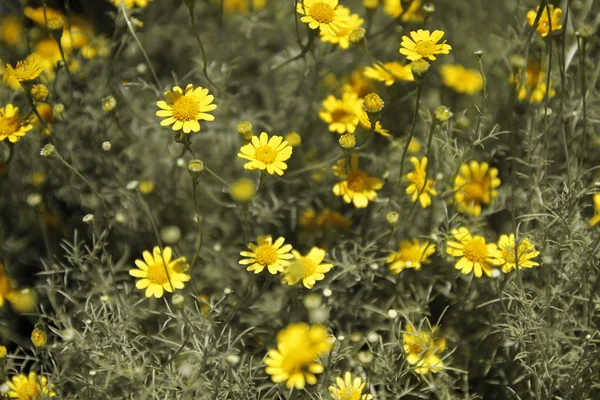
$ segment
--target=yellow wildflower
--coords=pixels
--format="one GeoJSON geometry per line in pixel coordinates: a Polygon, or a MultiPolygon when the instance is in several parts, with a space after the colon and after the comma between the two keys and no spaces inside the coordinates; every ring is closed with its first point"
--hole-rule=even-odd
{"type": "Polygon", "coordinates": [[[502,254],[495,243],[487,243],[483,237],[478,235],[472,236],[468,229],[464,227],[452,230],[453,240],[448,241],[446,250],[449,255],[455,257],[462,257],[455,263],[455,268],[459,270],[464,274],[470,274],[472,271],[477,278],[481,277],[483,271],[488,277],[492,275],[493,266],[501,266],[504,262],[502,254]]]}
{"type": "Polygon", "coordinates": [[[352,92],[356,94],[358,98],[362,98],[366,96],[366,95],[375,91],[375,87],[371,83],[369,80],[365,79],[365,76],[359,71],[355,71],[346,79],[342,88],[342,92],[352,92]]]}
{"type": "Polygon", "coordinates": [[[591,228],[600,222],[600,193],[597,193],[593,195],[593,199],[595,215],[590,219],[588,223],[591,228]]]}
{"type": "Polygon", "coordinates": [[[161,110],[157,111],[156,115],[160,117],[167,117],[161,123],[162,126],[174,125],[171,127],[175,132],[183,129],[183,133],[200,132],[200,120],[212,121],[216,118],[208,112],[217,109],[217,105],[213,104],[214,96],[209,94],[209,90],[205,88],[201,87],[194,88],[193,84],[187,84],[185,94],[179,86],[175,86],[172,91],[168,91],[163,93],[169,102],[162,101],[158,101],[157,105],[161,110]]]}
{"type": "Polygon", "coordinates": [[[504,261],[503,272],[507,273],[516,268],[517,262],[518,260],[518,267],[529,269],[540,264],[532,260],[540,254],[540,252],[535,250],[533,245],[528,238],[523,238],[520,242],[517,251],[515,241],[515,237],[512,233],[509,235],[502,235],[499,240],[498,247],[502,255],[504,261]]]}
{"type": "Polygon", "coordinates": [[[14,107],[11,103],[5,106],[7,107],[0,108],[0,141],[7,139],[12,143],[19,141],[21,137],[25,136],[28,131],[32,129],[32,125],[28,123],[22,122],[19,119],[19,107],[14,107]]]}
{"type": "Polygon", "coordinates": [[[362,106],[362,101],[354,92],[344,92],[341,99],[339,99],[331,95],[322,102],[323,108],[319,113],[320,118],[329,125],[329,130],[340,134],[349,133],[354,133],[360,117],[363,111],[362,106]]]}
{"type": "Polygon", "coordinates": [[[140,8],[144,8],[148,6],[149,2],[153,1],[151,0],[111,0],[113,4],[117,7],[120,7],[122,2],[125,4],[125,7],[130,9],[136,6],[140,8]]]}
{"type": "Polygon", "coordinates": [[[410,161],[414,166],[414,172],[408,173],[407,177],[411,184],[406,188],[406,193],[412,196],[411,202],[416,202],[418,199],[422,208],[428,207],[431,203],[431,196],[436,196],[437,192],[433,187],[435,183],[434,179],[429,179],[425,182],[426,175],[431,177],[431,173],[427,174],[427,165],[428,161],[427,157],[423,157],[420,161],[415,157],[411,157],[410,161]]]}
{"type": "Polygon", "coordinates": [[[27,376],[23,374],[12,376],[10,380],[7,383],[9,388],[8,397],[20,400],[34,400],[42,398],[55,397],[57,395],[52,384],[48,383],[48,378],[44,376],[38,378],[36,372],[31,371],[27,376]]]}
{"type": "Polygon", "coordinates": [[[43,7],[35,8],[30,7],[26,7],[23,12],[26,17],[33,21],[37,25],[42,27],[46,27],[46,21],[54,18],[63,18],[64,14],[57,10],[47,7],[45,8],[45,12],[43,7]]]}
{"type": "Polygon", "coordinates": [[[400,53],[406,56],[409,60],[413,61],[421,59],[427,59],[431,61],[436,60],[435,54],[448,54],[452,48],[450,45],[446,44],[446,40],[442,44],[438,44],[444,35],[444,31],[436,30],[431,33],[429,30],[423,30],[419,29],[418,31],[411,31],[410,36],[403,36],[400,50],[400,53]]]}
{"type": "Polygon", "coordinates": [[[265,170],[271,175],[276,173],[281,176],[287,168],[285,161],[291,157],[292,153],[292,147],[280,136],[273,136],[269,139],[267,132],[262,132],[260,137],[253,136],[250,142],[241,147],[238,157],[249,160],[244,166],[245,169],[252,170],[265,170]]]}
{"type": "Polygon", "coordinates": [[[420,270],[422,264],[430,264],[431,260],[428,258],[436,251],[436,245],[427,241],[421,242],[417,239],[412,239],[412,241],[400,241],[398,252],[391,252],[385,262],[390,264],[389,268],[394,274],[398,274],[407,268],[412,268],[416,270],[420,270]]]}
{"type": "Polygon", "coordinates": [[[5,298],[6,300],[14,289],[10,277],[6,274],[4,265],[0,263],[0,307],[3,307],[5,303],[5,298]]]}
{"type": "Polygon", "coordinates": [[[42,65],[42,61],[39,55],[35,53],[28,55],[25,60],[17,62],[16,66],[13,68],[10,64],[6,64],[7,72],[19,82],[31,81],[35,79],[42,73],[43,69],[42,65]]]}
{"type": "Polygon", "coordinates": [[[240,255],[247,258],[238,261],[242,265],[249,265],[246,270],[251,271],[257,274],[263,271],[265,266],[272,275],[283,271],[290,263],[293,256],[290,252],[293,247],[289,244],[284,244],[285,239],[281,236],[274,243],[271,236],[259,236],[257,240],[257,244],[249,243],[248,248],[252,251],[241,251],[240,255]]]}
{"type": "Polygon", "coordinates": [[[334,264],[323,263],[325,255],[325,250],[313,246],[306,256],[302,256],[298,251],[292,249],[292,253],[295,259],[291,264],[285,267],[283,271],[284,278],[282,279],[282,283],[292,286],[301,281],[305,288],[312,289],[316,282],[324,279],[326,273],[330,271],[334,264]]]}
{"type": "Polygon", "coordinates": [[[389,73],[380,66],[376,64],[365,68],[363,73],[365,77],[382,82],[387,86],[391,86],[397,81],[415,81],[410,65],[404,65],[398,62],[388,62],[383,64],[390,73],[389,73]]]}
{"type": "Polygon", "coordinates": [[[311,29],[319,29],[322,31],[326,31],[332,35],[334,35],[347,27],[347,23],[348,17],[343,9],[337,8],[338,4],[338,0],[305,0],[297,3],[297,12],[305,16],[301,17],[301,21],[308,24],[311,29]]]}
{"type": "Polygon", "coordinates": [[[19,19],[12,15],[8,15],[0,20],[0,39],[4,43],[9,46],[16,46],[22,43],[23,37],[23,29],[19,19]]]}
{"type": "Polygon", "coordinates": [[[47,340],[47,336],[46,333],[41,330],[37,328],[35,328],[32,332],[31,336],[31,340],[35,347],[37,348],[42,347],[46,344],[47,340]]]}
{"type": "Polygon", "coordinates": [[[190,276],[184,273],[182,267],[186,262],[185,257],[181,257],[176,259],[172,259],[172,249],[168,246],[161,250],[157,245],[151,254],[148,250],[143,252],[143,260],[139,259],[135,259],[135,264],[139,269],[129,269],[129,274],[136,278],[140,278],[136,284],[136,289],[146,289],[145,296],[149,297],[153,296],[157,298],[162,298],[164,291],[171,292],[177,289],[184,289],[184,283],[190,280],[190,276]]]}
{"type": "Polygon", "coordinates": [[[256,190],[256,186],[254,181],[250,179],[245,178],[241,178],[232,183],[229,189],[231,197],[238,203],[244,203],[248,202],[252,200],[255,194],[256,190]]]}
{"type": "MultiPolygon", "coordinates": [[[[238,13],[242,13],[246,12],[250,10],[254,11],[258,11],[264,9],[266,5],[266,0],[223,0],[223,7],[224,13],[229,14],[238,13]]],[[[220,5],[220,0],[215,1],[220,5]]]]}
{"type": "MultiPolygon", "coordinates": [[[[562,28],[560,21],[562,14],[562,10],[557,7],[555,9],[554,5],[548,5],[548,7],[544,6],[540,18],[536,27],[536,31],[540,34],[541,37],[545,37],[552,31],[558,30],[562,28]]],[[[527,22],[529,26],[533,26],[538,12],[539,12],[539,6],[534,10],[529,10],[526,16],[527,22]]]]}
{"type": "Polygon", "coordinates": [[[357,14],[351,14],[349,9],[342,6],[338,6],[338,9],[343,16],[347,19],[347,25],[335,33],[332,33],[328,30],[320,30],[320,39],[324,42],[340,45],[338,46],[343,49],[348,49],[350,44],[349,36],[353,30],[360,27],[365,21],[357,14]]]}
{"type": "Polygon", "coordinates": [[[362,394],[367,385],[366,382],[363,382],[360,377],[355,377],[353,380],[350,372],[346,372],[343,378],[338,376],[336,379],[337,386],[330,386],[328,389],[333,400],[369,400],[373,399],[373,396],[369,394],[362,394]]]}
{"type": "Polygon", "coordinates": [[[334,185],[333,192],[336,196],[342,196],[345,203],[353,203],[356,208],[367,208],[369,201],[375,201],[378,196],[377,191],[383,187],[383,183],[380,179],[370,176],[366,173],[358,169],[359,158],[357,154],[353,153],[351,157],[351,168],[346,178],[342,181],[334,185]]]}
{"type": "Polygon", "coordinates": [[[477,161],[472,161],[468,164],[461,164],[459,173],[454,179],[455,200],[458,206],[458,210],[477,217],[481,214],[482,205],[490,203],[497,195],[496,188],[502,183],[498,177],[498,170],[495,168],[490,168],[487,162],[478,163],[477,161]]]}
{"type": "Polygon", "coordinates": [[[474,94],[482,90],[483,86],[483,80],[481,74],[476,70],[468,69],[461,65],[455,64],[446,64],[440,67],[440,72],[444,85],[456,91],[456,92],[470,95],[474,94]]]}
{"type": "Polygon", "coordinates": [[[406,359],[409,364],[414,366],[415,373],[420,374],[426,374],[429,372],[436,373],[442,370],[444,363],[439,354],[446,349],[446,342],[445,338],[440,336],[437,327],[430,329],[422,328],[416,332],[414,328],[411,324],[407,324],[405,328],[405,333],[401,334],[404,342],[403,347],[406,355],[406,359]]]}

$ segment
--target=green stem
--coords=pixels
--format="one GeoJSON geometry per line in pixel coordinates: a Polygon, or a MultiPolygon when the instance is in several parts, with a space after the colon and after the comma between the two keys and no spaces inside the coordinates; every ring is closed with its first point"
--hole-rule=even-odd
{"type": "Polygon", "coordinates": [[[306,46],[304,46],[299,54],[283,62],[277,66],[271,69],[271,72],[274,72],[278,70],[288,64],[294,61],[304,57],[307,54],[311,47],[314,42],[317,35],[314,30],[310,30],[309,34],[309,38],[307,43],[306,46]]]}
{"type": "Polygon", "coordinates": [[[398,184],[401,185],[404,169],[404,165],[409,146],[414,134],[416,123],[418,116],[418,112],[420,108],[420,102],[422,90],[422,84],[423,83],[419,82],[417,88],[415,107],[411,126],[408,139],[405,145],[402,156],[401,160],[400,171],[398,180],[398,184]]]}
{"type": "Polygon", "coordinates": [[[202,41],[197,29],[195,17],[193,11],[193,6],[188,6],[188,9],[192,26],[193,33],[196,40],[200,49],[203,61],[203,73],[208,82],[214,87],[217,92],[221,91],[216,84],[209,78],[207,70],[208,64],[205,49],[202,41]]]}
{"type": "Polygon", "coordinates": [[[202,246],[203,240],[202,218],[199,209],[197,197],[197,180],[192,177],[192,186],[193,198],[198,229],[198,240],[195,252],[193,256],[192,261],[190,267],[193,268],[197,259],[199,253],[202,246]]]}
{"type": "Polygon", "coordinates": [[[117,286],[117,281],[112,260],[105,247],[103,241],[102,237],[97,233],[96,226],[92,220],[92,227],[94,235],[96,236],[100,245],[103,254],[106,260],[111,278],[113,282],[114,287],[116,290],[117,297],[120,304],[123,310],[125,309],[125,303],[121,295],[121,293],[116,286],[117,286]]]}

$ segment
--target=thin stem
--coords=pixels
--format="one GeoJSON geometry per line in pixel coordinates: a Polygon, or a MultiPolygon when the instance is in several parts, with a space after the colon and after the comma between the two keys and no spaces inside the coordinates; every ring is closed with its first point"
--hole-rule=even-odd
{"type": "Polygon", "coordinates": [[[148,205],[142,197],[140,193],[138,191],[136,194],[137,198],[148,217],[150,221],[156,238],[159,245],[161,249],[163,249],[163,245],[162,241],[160,237],[158,226],[152,213],[148,205]]]}
{"type": "Polygon", "coordinates": [[[398,180],[398,184],[401,185],[404,169],[404,165],[409,146],[414,134],[416,123],[418,116],[418,112],[420,108],[420,102],[422,90],[422,82],[417,83],[417,89],[415,107],[410,131],[409,136],[404,148],[401,160],[399,177],[398,180]]]}
{"type": "Polygon", "coordinates": [[[307,54],[311,47],[314,42],[314,41],[317,36],[314,30],[310,30],[309,34],[309,38],[307,43],[306,46],[304,46],[299,54],[283,62],[277,66],[271,69],[271,72],[274,72],[278,70],[288,64],[294,61],[304,57],[307,54]]]}
{"type": "Polygon", "coordinates": [[[197,196],[197,180],[192,177],[192,186],[193,198],[198,229],[198,241],[195,252],[193,256],[192,261],[190,267],[193,268],[197,259],[199,253],[202,246],[203,240],[202,218],[199,209],[198,201],[197,196]]]}
{"type": "MultiPolygon", "coordinates": [[[[116,276],[113,265],[112,260],[105,247],[102,238],[98,233],[95,225],[92,220],[92,227],[94,235],[96,236],[100,245],[103,254],[106,260],[108,267],[109,272],[115,288],[117,284],[116,276]]],[[[117,289],[116,291],[118,300],[123,310],[125,309],[125,304],[120,291],[117,289]]]]}
{"type": "Polygon", "coordinates": [[[216,84],[209,78],[207,70],[208,64],[205,49],[203,43],[199,34],[197,30],[196,22],[193,10],[193,6],[188,6],[188,9],[192,26],[192,31],[200,49],[203,61],[203,73],[208,82],[218,91],[221,91],[216,84]]]}

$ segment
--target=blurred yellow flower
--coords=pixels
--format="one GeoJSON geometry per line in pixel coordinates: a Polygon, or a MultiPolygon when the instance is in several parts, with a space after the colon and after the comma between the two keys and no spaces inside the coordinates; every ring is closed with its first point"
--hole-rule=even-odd
{"type": "Polygon", "coordinates": [[[597,193],[593,195],[593,199],[595,215],[590,219],[588,223],[591,228],[600,222],[600,193],[597,193]]]}
{"type": "Polygon", "coordinates": [[[445,40],[442,44],[438,44],[444,35],[444,31],[436,30],[432,32],[428,30],[423,30],[419,29],[418,31],[411,31],[410,36],[403,36],[400,51],[400,53],[406,56],[409,60],[413,61],[421,59],[427,59],[431,61],[436,60],[435,54],[448,54],[452,48],[445,40]]]}
{"type": "Polygon", "coordinates": [[[317,362],[318,357],[329,352],[332,346],[327,330],[323,327],[318,325],[311,325],[301,322],[291,324],[277,333],[277,348],[269,350],[265,361],[267,374],[271,375],[272,382],[286,382],[286,387],[290,389],[294,387],[299,390],[303,389],[306,384],[313,385],[317,382],[316,374],[322,373],[324,369],[323,365],[317,362]]]}
{"type": "Polygon", "coordinates": [[[422,22],[425,20],[425,16],[423,12],[422,5],[422,0],[411,0],[410,4],[403,14],[402,13],[401,20],[404,22],[422,22]]]}
{"type": "Polygon", "coordinates": [[[172,292],[177,289],[184,289],[184,283],[190,280],[190,276],[183,272],[183,267],[186,263],[185,257],[173,259],[172,249],[168,246],[161,250],[157,245],[151,254],[148,250],[143,252],[143,260],[139,259],[135,260],[136,269],[130,269],[129,274],[135,278],[139,278],[135,285],[137,289],[145,289],[145,297],[152,297],[161,298],[165,291],[172,292]]]}
{"type": "Polygon", "coordinates": [[[340,5],[338,9],[343,16],[347,19],[347,25],[335,33],[332,33],[328,30],[320,30],[320,39],[325,42],[339,45],[342,49],[348,49],[350,44],[349,37],[350,33],[355,29],[361,26],[364,22],[360,15],[353,13],[352,15],[349,9],[340,5]]]}
{"type": "Polygon", "coordinates": [[[252,200],[256,192],[256,185],[254,181],[250,179],[244,178],[240,178],[231,184],[229,189],[231,197],[238,203],[244,203],[248,202],[252,200]]]}
{"type": "Polygon", "coordinates": [[[273,136],[269,139],[267,132],[262,132],[260,138],[256,136],[252,137],[250,142],[241,147],[238,157],[249,160],[244,166],[245,169],[252,170],[265,170],[270,174],[277,174],[281,176],[287,168],[285,161],[291,157],[292,153],[292,147],[280,136],[273,136]]]}
{"type": "Polygon", "coordinates": [[[346,79],[342,88],[342,92],[352,92],[356,94],[359,99],[365,97],[366,95],[375,91],[375,87],[371,83],[360,71],[355,71],[346,79]]]}
{"type": "Polygon", "coordinates": [[[364,110],[362,108],[362,101],[354,92],[344,92],[341,99],[331,95],[322,102],[323,109],[319,112],[320,118],[329,125],[329,131],[341,134],[348,133],[354,133],[360,117],[364,110]]]}
{"type": "Polygon", "coordinates": [[[213,121],[215,117],[209,113],[217,108],[217,104],[213,104],[214,96],[209,94],[209,90],[205,88],[201,87],[194,88],[193,84],[188,84],[185,89],[185,92],[178,86],[173,87],[173,91],[167,91],[164,94],[168,101],[158,101],[157,106],[161,109],[155,113],[158,117],[167,117],[160,122],[162,126],[174,125],[171,127],[175,132],[183,129],[183,133],[200,132],[200,127],[199,120],[213,121]]]}
{"type": "Polygon", "coordinates": [[[382,82],[387,86],[393,85],[397,80],[402,81],[415,81],[410,65],[404,65],[398,62],[388,62],[383,64],[390,73],[389,73],[380,66],[376,64],[365,68],[363,73],[365,77],[382,82]]]}
{"type": "Polygon", "coordinates": [[[155,187],[154,183],[151,181],[147,180],[143,180],[139,182],[138,190],[139,188],[140,193],[145,194],[149,194],[153,192],[155,187]]]}
{"type": "Polygon", "coordinates": [[[444,337],[439,336],[439,331],[437,327],[431,329],[425,328],[416,331],[410,323],[405,326],[405,331],[402,336],[404,342],[403,346],[405,353],[407,362],[415,367],[414,372],[418,374],[436,373],[442,370],[444,363],[439,354],[446,349],[446,341],[444,337]]]}
{"type": "Polygon", "coordinates": [[[152,0],[112,0],[112,2],[116,7],[120,7],[122,2],[124,3],[126,7],[130,9],[136,6],[140,8],[144,8],[148,6],[149,2],[154,1],[152,0]]]}
{"type": "Polygon", "coordinates": [[[31,341],[36,348],[42,347],[46,344],[47,340],[47,336],[46,333],[41,330],[37,328],[36,328],[32,331],[31,336],[31,341]]]}
{"type": "Polygon", "coordinates": [[[12,47],[17,46],[22,43],[23,37],[23,28],[20,21],[16,17],[12,15],[8,15],[0,20],[0,40],[7,45],[12,47]]]}
{"type": "Polygon", "coordinates": [[[20,314],[26,314],[34,312],[37,306],[38,302],[38,298],[36,293],[33,289],[27,288],[23,288],[14,290],[8,293],[6,297],[11,304],[14,311],[20,314]]]}
{"type": "Polygon", "coordinates": [[[6,64],[6,72],[19,82],[31,81],[35,79],[42,73],[43,69],[42,64],[42,60],[38,54],[33,53],[29,55],[26,59],[22,61],[18,61],[14,69],[10,64],[6,64]]]}
{"type": "Polygon", "coordinates": [[[431,196],[436,196],[437,192],[433,187],[436,182],[432,179],[428,179],[425,183],[426,176],[431,177],[431,173],[427,174],[427,165],[428,161],[427,157],[422,157],[420,161],[415,157],[411,157],[410,161],[414,166],[414,171],[407,174],[407,178],[411,184],[406,188],[406,193],[412,196],[411,202],[416,202],[417,198],[422,208],[428,207],[431,203],[431,196]]]}
{"type": "Polygon", "coordinates": [[[336,196],[342,196],[345,203],[353,203],[356,208],[367,208],[369,201],[375,201],[378,196],[377,191],[383,187],[383,183],[380,179],[370,176],[366,173],[358,169],[359,159],[357,154],[353,153],[351,157],[351,167],[348,174],[344,180],[334,185],[333,192],[336,196]]]}
{"type": "Polygon", "coordinates": [[[402,14],[404,10],[400,0],[382,0],[385,13],[395,18],[397,18],[402,14]]]}
{"type": "Polygon", "coordinates": [[[311,29],[319,29],[333,35],[347,27],[347,23],[348,17],[341,8],[336,8],[338,5],[338,0],[306,0],[297,2],[297,12],[305,16],[301,17],[301,21],[308,24],[311,29]]]}
{"type": "Polygon", "coordinates": [[[28,123],[22,122],[19,119],[19,107],[14,107],[11,103],[5,106],[7,107],[0,108],[0,141],[7,139],[12,143],[19,141],[21,137],[25,136],[27,132],[32,129],[32,125],[28,123]]]}
{"type": "Polygon", "coordinates": [[[436,245],[427,241],[421,242],[417,239],[412,239],[412,241],[400,241],[398,252],[391,252],[385,262],[390,264],[389,268],[395,275],[407,268],[412,268],[416,270],[420,270],[422,264],[430,264],[431,260],[428,258],[436,251],[436,245]]]}
{"type": "Polygon", "coordinates": [[[468,229],[464,227],[452,230],[452,240],[448,240],[446,251],[451,256],[461,258],[455,263],[455,268],[459,270],[464,274],[469,274],[473,271],[476,278],[482,277],[482,272],[490,278],[494,266],[501,266],[504,262],[502,254],[495,243],[486,243],[485,239],[479,235],[472,236],[468,229]]]}
{"type": "MultiPolygon", "coordinates": [[[[258,11],[264,9],[266,5],[267,0],[223,0],[223,7],[224,13],[228,14],[237,13],[241,13],[246,12],[250,10],[254,11],[258,11]]],[[[220,0],[215,1],[220,5],[220,0]]]]}
{"type": "Polygon", "coordinates": [[[44,376],[38,378],[37,373],[32,371],[27,375],[21,374],[13,376],[7,382],[9,388],[8,395],[9,398],[15,398],[19,400],[35,400],[43,398],[56,397],[53,385],[48,382],[48,378],[44,376]]]}
{"type": "Polygon", "coordinates": [[[285,141],[287,141],[289,145],[293,148],[300,146],[302,139],[300,134],[296,132],[289,132],[285,137],[285,141]]]}
{"type": "Polygon", "coordinates": [[[440,72],[444,85],[454,90],[459,93],[470,94],[468,95],[474,94],[482,90],[483,86],[483,80],[481,75],[478,70],[468,69],[461,65],[455,64],[445,64],[440,67],[440,72]]]}
{"type": "Polygon", "coordinates": [[[270,274],[274,275],[282,271],[291,263],[287,260],[294,258],[290,252],[293,247],[289,244],[284,244],[285,239],[281,236],[274,243],[270,235],[268,236],[259,236],[257,239],[257,244],[252,243],[248,244],[248,248],[252,251],[244,251],[240,252],[241,257],[247,257],[238,262],[242,265],[248,265],[247,270],[257,274],[263,271],[266,266],[270,274]]]}
{"type": "Polygon", "coordinates": [[[556,95],[556,91],[552,86],[552,80],[547,80],[545,71],[541,70],[539,66],[534,64],[531,64],[527,66],[525,73],[525,85],[522,85],[520,81],[522,74],[522,69],[517,70],[516,78],[513,74],[509,77],[509,81],[513,84],[516,80],[516,87],[518,95],[518,99],[521,101],[527,100],[531,103],[541,103],[545,98],[548,91],[548,98],[552,98],[556,95]],[[549,81],[551,87],[547,91],[547,84],[549,81]]]}
{"type": "Polygon", "coordinates": [[[5,303],[5,300],[14,289],[11,281],[10,277],[6,274],[4,265],[0,263],[0,307],[3,307],[5,303]]]}
{"type": "Polygon", "coordinates": [[[516,268],[517,262],[519,268],[531,268],[540,264],[532,260],[540,254],[540,252],[535,250],[533,245],[528,238],[523,238],[520,242],[517,250],[515,241],[515,237],[512,233],[509,235],[502,235],[498,242],[498,247],[502,255],[504,261],[503,268],[503,272],[507,273],[516,268]]]}
{"type": "Polygon", "coordinates": [[[498,177],[498,170],[495,168],[490,168],[487,162],[478,163],[477,161],[472,161],[468,164],[461,164],[459,173],[454,180],[455,200],[457,204],[458,211],[463,212],[477,217],[481,214],[482,204],[489,204],[497,195],[496,188],[500,186],[501,182],[498,177]]]}
{"type": "Polygon", "coordinates": [[[333,400],[369,400],[373,399],[373,396],[369,394],[362,394],[367,385],[365,381],[364,383],[359,376],[353,379],[350,372],[346,372],[343,379],[342,377],[336,377],[336,382],[337,386],[330,386],[328,389],[333,400]]]}
{"type": "Polygon", "coordinates": [[[334,264],[323,263],[326,251],[317,247],[312,247],[308,254],[306,256],[302,256],[298,251],[292,249],[292,253],[295,259],[288,266],[284,267],[282,283],[292,286],[301,281],[305,288],[312,289],[316,282],[324,279],[326,273],[330,271],[334,264]]]}
{"type": "MultiPolygon", "coordinates": [[[[557,7],[555,9],[554,5],[548,5],[548,7],[544,6],[544,7],[541,13],[540,18],[536,27],[536,31],[540,34],[541,37],[545,37],[552,31],[558,30],[562,28],[560,21],[562,14],[562,10],[557,7]]],[[[538,12],[539,12],[539,6],[534,10],[529,10],[526,16],[527,22],[529,26],[533,26],[538,12]]]]}
{"type": "MultiPolygon", "coordinates": [[[[372,126],[369,117],[366,111],[363,110],[361,114],[360,113],[359,123],[363,129],[370,131],[372,126]]],[[[384,137],[389,137],[391,136],[388,130],[384,128],[383,127],[382,125],[378,120],[375,125],[375,132],[379,134],[384,137]]]]}
{"type": "Polygon", "coordinates": [[[26,7],[23,12],[26,17],[33,21],[37,25],[42,27],[46,27],[46,20],[56,18],[64,18],[64,13],[46,6],[45,11],[43,7],[35,8],[30,7],[26,7]]]}

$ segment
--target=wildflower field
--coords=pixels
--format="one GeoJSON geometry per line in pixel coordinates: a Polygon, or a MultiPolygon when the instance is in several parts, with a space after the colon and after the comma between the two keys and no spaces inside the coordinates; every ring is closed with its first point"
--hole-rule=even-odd
{"type": "Polygon", "coordinates": [[[600,1],[594,0],[134,0],[4,0],[0,12],[0,398],[24,400],[319,399],[348,400],[441,399],[600,399],[600,1]]]}

